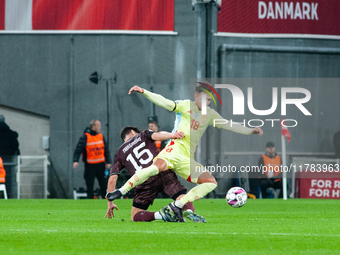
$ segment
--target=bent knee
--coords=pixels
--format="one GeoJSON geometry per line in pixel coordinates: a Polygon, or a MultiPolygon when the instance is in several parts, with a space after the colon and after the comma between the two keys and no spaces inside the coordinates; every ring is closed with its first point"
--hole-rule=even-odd
{"type": "Polygon", "coordinates": [[[217,185],[216,179],[209,173],[205,173],[201,175],[200,176],[197,181],[198,184],[209,183],[211,183],[217,185]]]}
{"type": "Polygon", "coordinates": [[[156,159],[153,164],[154,165],[157,167],[159,172],[162,172],[167,170],[168,163],[163,159],[161,158],[156,158],[156,159]]]}

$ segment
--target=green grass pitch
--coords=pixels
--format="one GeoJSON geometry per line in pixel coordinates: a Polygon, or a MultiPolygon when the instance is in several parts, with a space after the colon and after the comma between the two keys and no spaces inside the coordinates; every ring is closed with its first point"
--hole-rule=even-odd
{"type": "MultiPolygon", "coordinates": [[[[27,255],[32,254],[272,254],[340,254],[340,200],[306,200],[298,199],[284,201],[280,199],[256,200],[249,200],[243,208],[231,208],[224,199],[204,199],[194,202],[197,213],[204,215],[208,222],[204,224],[186,223],[165,223],[161,221],[147,222],[130,222],[130,211],[132,200],[118,200],[116,203],[120,209],[114,219],[110,220],[104,217],[107,207],[106,200],[6,200],[0,199],[0,255],[23,254],[27,255]]],[[[156,211],[171,201],[166,199],[157,199],[150,210],[156,211]]]]}

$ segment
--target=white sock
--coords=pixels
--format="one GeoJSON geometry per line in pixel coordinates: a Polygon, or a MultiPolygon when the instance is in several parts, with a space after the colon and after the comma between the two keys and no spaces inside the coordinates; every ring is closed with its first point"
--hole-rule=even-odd
{"type": "Polygon", "coordinates": [[[119,189],[122,194],[123,195],[124,195],[128,192],[122,187],[119,189]]]}
{"type": "Polygon", "coordinates": [[[155,220],[162,220],[162,217],[160,213],[159,212],[155,212],[154,214],[155,220]]]}
{"type": "Polygon", "coordinates": [[[182,208],[184,205],[183,204],[180,200],[176,200],[175,202],[175,206],[180,207],[178,208],[182,208]]]}

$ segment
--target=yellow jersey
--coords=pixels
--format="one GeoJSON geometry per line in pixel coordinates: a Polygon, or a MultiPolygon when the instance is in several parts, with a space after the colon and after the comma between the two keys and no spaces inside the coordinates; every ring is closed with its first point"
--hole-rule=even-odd
{"type": "Polygon", "coordinates": [[[150,92],[144,89],[143,95],[151,101],[156,104],[168,110],[176,112],[176,117],[175,124],[173,132],[182,131],[185,135],[185,137],[181,139],[177,139],[176,141],[183,144],[187,152],[192,156],[196,150],[199,141],[202,136],[209,125],[213,125],[218,128],[221,128],[245,135],[249,135],[252,134],[252,129],[245,127],[240,124],[231,122],[226,120],[218,113],[213,109],[207,106],[207,114],[203,115],[194,102],[187,100],[173,101],[165,98],[160,95],[150,92]],[[218,120],[214,124],[214,120],[218,120]]]}

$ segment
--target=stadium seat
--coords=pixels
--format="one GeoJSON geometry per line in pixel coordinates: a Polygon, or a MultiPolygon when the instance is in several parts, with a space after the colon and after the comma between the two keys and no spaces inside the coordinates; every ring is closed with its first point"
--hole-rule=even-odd
{"type": "MultiPolygon", "coordinates": [[[[280,194],[281,190],[281,189],[268,188],[267,191],[267,198],[278,198],[280,194]]],[[[259,192],[261,193],[260,197],[262,198],[262,195],[261,190],[259,185],[259,192]]]]}
{"type": "MultiPolygon", "coordinates": [[[[275,189],[270,187],[268,188],[267,189],[267,198],[272,198],[277,199],[279,197],[281,190],[282,189],[275,189]]],[[[259,191],[259,198],[263,199],[261,198],[263,198],[262,193],[260,187],[260,185],[258,189],[259,191]]]]}
{"type": "Polygon", "coordinates": [[[269,189],[271,193],[272,191],[272,195],[274,199],[277,199],[279,197],[281,190],[282,189],[278,189],[268,188],[267,191],[268,194],[269,189]]]}
{"type": "Polygon", "coordinates": [[[4,197],[6,199],[7,199],[7,195],[6,188],[5,184],[0,184],[0,191],[3,191],[4,197]]]}
{"type": "Polygon", "coordinates": [[[73,192],[74,198],[76,200],[81,197],[87,198],[87,194],[86,191],[82,190],[77,191],[75,188],[73,192]]]}

